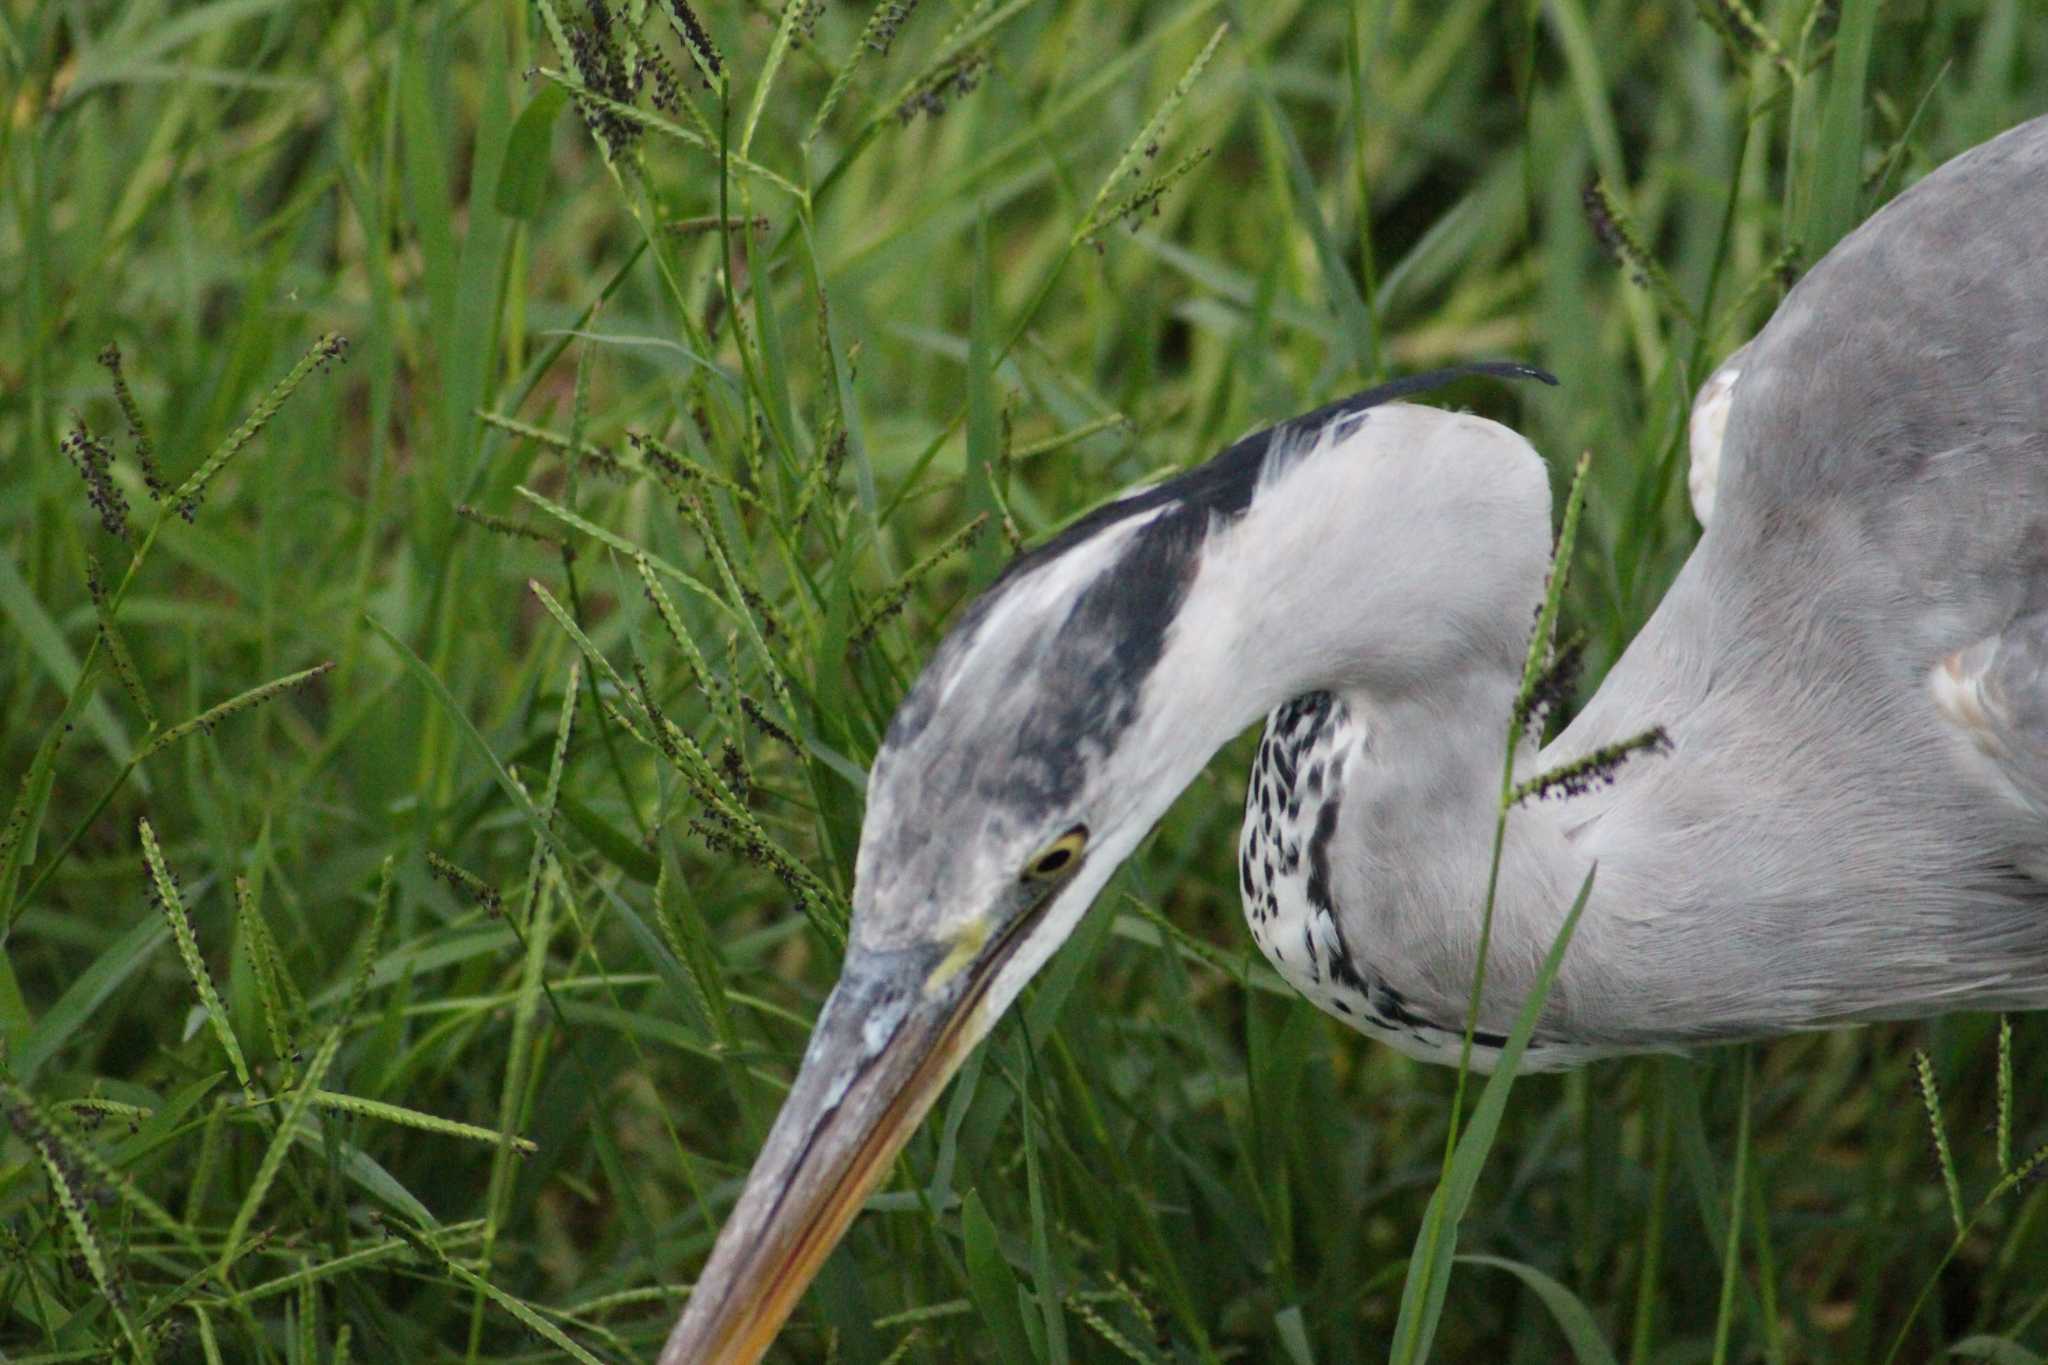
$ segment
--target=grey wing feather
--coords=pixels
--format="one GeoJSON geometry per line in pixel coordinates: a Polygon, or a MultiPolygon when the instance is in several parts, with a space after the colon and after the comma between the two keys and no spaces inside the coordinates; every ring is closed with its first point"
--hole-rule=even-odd
{"type": "Polygon", "coordinates": [[[1541,756],[1548,767],[1661,723],[1674,744],[1668,757],[1628,765],[1615,786],[1572,801],[1567,832],[1616,902],[1664,909],[1589,926],[1618,960],[1668,964],[1664,1009],[1703,1032],[1744,1033],[1766,1020],[1896,1017],[1973,1001],[1980,1007],[2048,1004],[2048,822],[2012,794],[2048,776],[2041,749],[2048,703],[2021,682],[2044,646],[2034,615],[2048,612],[2048,120],[2035,120],[1947,164],[1893,201],[1813,268],[1746,351],[1728,420],[1712,521],[1658,610],[1572,725],[1541,756]],[[2007,755],[1996,783],[1930,695],[1930,677],[1948,656],[1997,640],[1970,661],[2003,700],[1991,736],[2007,755]]]}
{"type": "MultiPolygon", "coordinates": [[[[1656,613],[1551,757],[1632,735],[1664,713],[1689,712],[1750,688],[1758,693],[1718,718],[1723,745],[1769,737],[1809,693],[1864,689],[1874,706],[1907,705],[1937,727],[1924,684],[1937,660],[2048,606],[2048,118],[2036,120],[1957,158],[1899,197],[1838,246],[1795,287],[1766,328],[1744,350],[1721,451],[1713,520],[1656,613]]],[[[1870,716],[1847,709],[1823,714],[1852,733],[1851,746],[1880,768],[1890,746],[1860,741],[1870,716]]]]}
{"type": "Polygon", "coordinates": [[[1720,568],[1774,592],[1797,588],[1822,567],[1884,628],[1907,627],[1891,653],[1917,677],[1929,659],[1995,632],[2022,614],[2048,605],[2048,344],[2048,121],[2038,119],[1959,157],[1874,216],[1796,287],[1749,351],[1729,423],[1718,514],[1728,522],[1720,568]]]}
{"type": "Polygon", "coordinates": [[[2007,795],[2034,813],[2048,819],[2048,612],[2025,617],[2006,630],[1951,655],[1933,670],[1930,686],[1938,712],[1969,740],[1973,750],[1985,760],[1987,773],[2007,795]]]}

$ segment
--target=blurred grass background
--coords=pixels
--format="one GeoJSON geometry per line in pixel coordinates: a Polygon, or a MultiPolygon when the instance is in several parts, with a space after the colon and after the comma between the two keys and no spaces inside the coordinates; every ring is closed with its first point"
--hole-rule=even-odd
{"type": "MultiPolygon", "coordinates": [[[[744,1174],[835,970],[867,762],[891,707],[952,613],[1008,552],[1117,490],[1380,377],[1472,357],[1531,359],[1562,377],[1557,391],[1466,382],[1443,397],[1515,423],[1561,468],[1591,450],[1594,480],[1568,614],[1601,671],[1647,614],[1690,545],[1682,425],[1692,388],[1841,232],[1942,159],[2048,108],[2048,18],[2033,0],[1449,3],[704,3],[695,54],[664,0],[7,1],[0,25],[0,888],[6,1136],[0,1150],[0,1346],[11,1360],[493,1360],[651,1356],[744,1174]],[[153,499],[101,351],[112,342],[167,485],[229,451],[190,523],[153,499]],[[108,447],[131,534],[106,532],[62,443],[81,423],[108,447]],[[349,339],[245,442],[236,429],[327,331],[349,339]],[[333,670],[197,729],[174,726],[250,689],[329,661],[333,670]]],[[[1241,931],[1232,862],[1246,740],[1194,787],[938,1108],[785,1333],[781,1360],[1367,1360],[1385,1357],[1409,1250],[1440,1161],[1451,1079],[1347,1033],[1281,988],[1241,931]]],[[[1928,1051],[1966,1204],[2048,1136],[2048,1032],[2016,1020],[2010,1117],[2002,1122],[1996,1020],[1964,1017],[1523,1080],[1464,1232],[1436,1354],[1447,1361],[2037,1359],[2048,1350],[2048,1195],[2023,1184],[1957,1237],[1912,1057],[1928,1051]]]]}

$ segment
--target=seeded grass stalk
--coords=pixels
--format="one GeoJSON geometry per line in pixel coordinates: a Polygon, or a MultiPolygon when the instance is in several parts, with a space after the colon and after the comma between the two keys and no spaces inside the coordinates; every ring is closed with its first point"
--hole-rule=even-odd
{"type": "Polygon", "coordinates": [[[1693,309],[1652,253],[1643,245],[1629,215],[1625,212],[1604,180],[1596,176],[1587,183],[1583,198],[1588,220],[1598,241],[1630,275],[1634,282],[1647,290],[1668,313],[1690,327],[1699,326],[1693,309]]]}
{"type": "Polygon", "coordinates": [[[133,658],[121,636],[109,608],[98,558],[87,553],[87,585],[99,624],[98,643],[105,647],[108,659],[122,687],[153,731],[160,722],[133,658]]]}
{"type": "Polygon", "coordinates": [[[112,1168],[92,1146],[78,1138],[44,1111],[30,1091],[0,1076],[0,1098],[6,1105],[9,1124],[46,1161],[52,1161],[61,1169],[77,1173],[97,1191],[108,1192],[164,1234],[186,1245],[189,1250],[197,1250],[197,1242],[189,1226],[157,1203],[130,1178],[112,1168]]]}
{"type": "Polygon", "coordinates": [[[851,88],[860,63],[868,55],[886,56],[896,34],[919,0],[884,0],[876,5],[848,55],[842,63],[824,97],[819,102],[801,142],[807,150],[817,141],[834,113],[851,88]]]}
{"type": "Polygon", "coordinates": [[[718,490],[742,505],[766,512],[766,505],[756,494],[731,478],[669,448],[654,438],[641,433],[633,433],[629,439],[648,458],[648,469],[671,494],[680,498],[692,495],[689,484],[718,490]]]}
{"type": "MultiPolygon", "coordinates": [[[[115,623],[123,602],[173,510],[190,520],[208,483],[260,434],[311,373],[343,357],[347,342],[336,333],[323,336],[257,404],[248,417],[162,503],[147,533],[134,551],[119,584],[110,591],[96,589],[92,595],[102,630],[87,650],[59,717],[25,775],[20,799],[0,837],[0,903],[10,932],[44,881],[58,868],[82,835],[85,822],[76,827],[19,897],[13,895],[23,853],[31,844],[49,797],[57,752],[76,712],[96,682],[101,642],[118,643],[115,623]]],[[[87,820],[101,813],[145,755],[138,751],[103,793],[87,820]]],[[[169,737],[155,736],[152,752],[209,722],[201,716],[169,737]]],[[[253,704],[268,697],[245,693],[237,702],[253,704]]],[[[223,715],[241,707],[231,702],[218,711],[223,715]]],[[[148,448],[147,437],[137,422],[137,436],[148,448]]]]}
{"type": "Polygon", "coordinates": [[[43,1169],[56,1204],[69,1228],[78,1253],[135,1357],[146,1362],[154,1357],[137,1332],[129,1310],[129,1297],[125,1286],[115,1278],[99,1239],[89,1219],[77,1185],[49,1145],[32,1143],[43,1169]]]}
{"type": "Polygon", "coordinates": [[[1116,220],[1132,215],[1185,174],[1206,151],[1184,161],[1175,169],[1132,190],[1125,182],[1139,177],[1140,166],[1155,159],[1172,117],[1186,100],[1224,40],[1229,26],[1218,24],[1203,47],[1132,142],[1128,144],[1103,181],[1070,243],[1076,246],[1116,220]]]}
{"type": "MultiPolygon", "coordinates": [[[[64,839],[15,902],[10,924],[29,908],[41,887],[58,869],[90,827],[147,758],[198,732],[210,734],[219,722],[236,713],[264,703],[298,687],[332,669],[332,663],[319,665],[266,683],[231,698],[181,723],[153,733],[108,783],[87,814],[64,839]]],[[[25,826],[33,820],[33,805],[22,821],[25,826]]],[[[10,852],[18,856],[19,842],[10,852]]],[[[53,764],[55,748],[49,750],[53,764]]]]}
{"type": "Polygon", "coordinates": [[[209,485],[257,436],[279,412],[302,382],[317,369],[341,361],[347,353],[348,341],[339,334],[330,333],[321,337],[282,380],[261,400],[240,426],[230,433],[220,446],[165,498],[168,504],[188,521],[193,519],[209,485]]]}
{"type": "Polygon", "coordinates": [[[2001,1177],[2009,1173],[2011,1166],[2011,1128],[2014,1078],[2013,1067],[2013,1030],[2010,1016],[2001,1015],[1998,1026],[1995,1130],[1997,1171],[2001,1177]]]}
{"type": "MultiPolygon", "coordinates": [[[[746,855],[757,858],[802,895],[805,908],[822,935],[843,945],[848,910],[843,900],[770,836],[764,826],[750,813],[724,777],[693,740],[640,696],[637,701],[646,732],[628,729],[641,742],[668,757],[682,775],[696,785],[716,819],[731,827],[746,855]]],[[[528,586],[557,623],[574,639],[580,651],[623,695],[635,695],[630,686],[545,588],[533,581],[528,586]]]]}
{"type": "Polygon", "coordinates": [[[1942,1255],[1934,1270],[1923,1283],[1885,1358],[1886,1362],[1897,1359],[1914,1324],[1939,1282],[1942,1273],[1954,1259],[1971,1233],[2000,1200],[2048,1169],[2048,1145],[2029,1153],[1995,1183],[1980,1203],[1970,1213],[1942,1255]]]}
{"type": "Polygon", "coordinates": [[[720,594],[700,577],[648,552],[615,532],[594,523],[545,495],[521,486],[516,492],[536,507],[575,530],[591,537],[614,550],[637,559],[645,559],[649,565],[699,598],[715,606],[732,623],[733,612],[720,594]]]}
{"type": "Polygon", "coordinates": [[[150,879],[152,898],[170,928],[174,940],[211,1027],[219,1041],[246,1098],[253,1102],[256,1096],[250,1072],[241,1047],[213,983],[212,976],[200,954],[193,928],[174,875],[168,870],[150,823],[145,819],[139,822],[140,844],[150,879]]]}
{"type": "MultiPolygon", "coordinates": [[[[1940,1096],[1932,1062],[1924,1050],[1914,1054],[1914,1066],[1920,1095],[1928,1122],[1935,1159],[1947,1197],[1952,1222],[1958,1237],[1963,1233],[1966,1218],[1960,1184],[1943,1116],[1940,1096]]],[[[2001,1147],[2001,1174],[2004,1166],[2004,1153],[2001,1147]]]]}
{"type": "Polygon", "coordinates": [[[333,1091],[317,1090],[311,1093],[311,1103],[319,1108],[401,1125],[444,1136],[502,1146],[519,1155],[530,1155],[538,1150],[538,1145],[530,1139],[497,1130],[447,1119],[399,1106],[333,1091]]]}

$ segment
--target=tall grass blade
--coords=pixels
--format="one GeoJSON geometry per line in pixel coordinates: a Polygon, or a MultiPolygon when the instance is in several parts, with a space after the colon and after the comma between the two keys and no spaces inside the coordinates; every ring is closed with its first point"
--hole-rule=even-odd
{"type": "Polygon", "coordinates": [[[1411,1255],[1394,1334],[1393,1361],[1406,1365],[1427,1360],[1442,1313],[1455,1253],[1458,1224],[1462,1221],[1501,1122],[1516,1073],[1594,883],[1596,868],[1588,871],[1534,981],[1452,1155],[1445,1174],[1432,1197],[1411,1255]]]}
{"type": "Polygon", "coordinates": [[[1737,1287],[1740,1279],[1742,1229],[1744,1221],[1744,1203],[1748,1190],[1748,1172],[1750,1160],[1750,1120],[1753,1062],[1750,1049],[1745,1045],[1741,1050],[1741,1077],[1734,1171],[1730,1183],[1730,1207],[1726,1223],[1727,1233],[1723,1249],[1722,1272],[1715,1326],[1712,1361],[1717,1365],[1728,1361],[1737,1287]]]}
{"type": "Polygon", "coordinates": [[[1826,94],[1811,173],[1812,192],[1806,229],[1796,234],[1818,259],[1856,223],[1862,183],[1865,102],[1878,12],[1878,0],[1843,0],[1836,32],[1834,54],[1829,66],[1826,94]]]}
{"type": "Polygon", "coordinates": [[[1021,1287],[1000,1248],[997,1230],[987,1214],[978,1191],[969,1190],[962,1204],[961,1223],[970,1292],[983,1324],[1005,1365],[1035,1365],[1035,1357],[1020,1309],[1021,1287]]]}
{"type": "Polygon", "coordinates": [[[1591,1311],[1580,1297],[1558,1280],[1533,1266],[1509,1258],[1473,1253],[1456,1257],[1459,1263],[1497,1268],[1511,1273],[1534,1293],[1551,1315],[1580,1365],[1617,1365],[1616,1357],[1604,1337],[1591,1311]]]}
{"type": "Polygon", "coordinates": [[[287,1093],[281,1117],[223,1239],[213,1273],[223,1286],[233,1290],[229,1277],[247,1245],[251,1225],[276,1180],[291,1146],[296,1142],[322,1080],[338,1054],[346,1030],[339,1025],[329,1030],[307,1065],[297,1088],[287,1093]]]}

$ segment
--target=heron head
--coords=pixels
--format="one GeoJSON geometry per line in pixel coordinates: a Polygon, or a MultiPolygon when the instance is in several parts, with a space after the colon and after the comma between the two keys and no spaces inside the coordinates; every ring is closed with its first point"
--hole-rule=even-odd
{"type": "Polygon", "coordinates": [[[793,1087],[662,1358],[664,1363],[755,1360],[953,1071],[1070,932],[1109,877],[1219,746],[1287,695],[1297,679],[1260,653],[1272,649],[1229,586],[1244,570],[1241,525],[1251,504],[1306,455],[1353,431],[1365,410],[1424,382],[1382,389],[1247,439],[1196,470],[1103,507],[1015,563],[963,614],[899,706],[871,768],[848,948],[840,979],[819,1017],[793,1087]]]}
{"type": "Polygon", "coordinates": [[[1175,497],[1086,523],[1017,563],[963,615],[899,706],[871,768],[846,959],[788,1097],[663,1360],[753,1360],[766,1345],[845,1226],[960,1062],[1078,922],[1088,903],[1222,739],[1157,732],[1157,695],[1181,597],[1197,568],[1209,514],[1175,497]]]}

